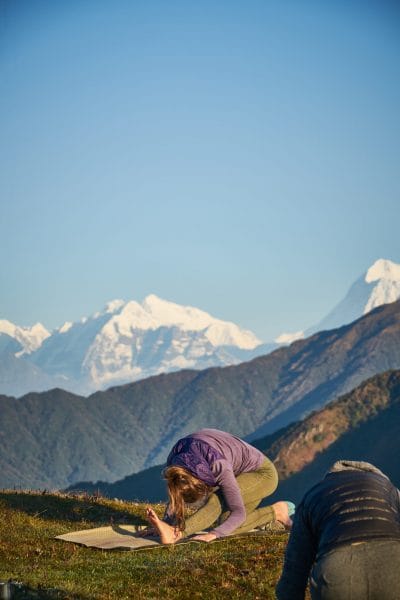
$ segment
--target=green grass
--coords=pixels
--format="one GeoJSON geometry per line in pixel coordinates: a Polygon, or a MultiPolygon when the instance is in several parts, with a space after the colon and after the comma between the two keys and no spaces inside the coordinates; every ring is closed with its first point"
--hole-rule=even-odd
{"type": "MultiPolygon", "coordinates": [[[[71,531],[107,525],[111,522],[137,524],[143,523],[144,504],[108,500],[101,498],[40,493],[2,491],[0,495],[0,580],[11,580],[22,583],[14,598],[122,600],[127,599],[216,599],[274,599],[274,588],[280,575],[287,538],[287,534],[274,534],[256,537],[229,539],[210,544],[188,544],[141,551],[106,551],[84,547],[54,539],[54,536],[71,531]]],[[[152,505],[159,513],[163,512],[163,505],[152,505]]]]}

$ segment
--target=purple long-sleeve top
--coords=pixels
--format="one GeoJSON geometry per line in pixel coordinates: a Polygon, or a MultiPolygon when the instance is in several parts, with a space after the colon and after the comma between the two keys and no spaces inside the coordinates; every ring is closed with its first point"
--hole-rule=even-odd
{"type": "Polygon", "coordinates": [[[230,512],[229,517],[211,532],[219,538],[230,534],[245,521],[246,513],[240,489],[236,480],[236,476],[242,473],[257,470],[266,458],[260,451],[237,437],[225,432],[214,429],[203,429],[179,440],[172,449],[167,460],[167,466],[180,466],[186,469],[203,482],[213,487],[219,487],[222,492],[227,508],[230,512]]]}

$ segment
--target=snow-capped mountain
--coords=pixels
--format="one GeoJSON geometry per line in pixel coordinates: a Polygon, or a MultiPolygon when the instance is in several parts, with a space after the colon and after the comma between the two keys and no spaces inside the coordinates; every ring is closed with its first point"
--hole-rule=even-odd
{"type": "MultiPolygon", "coordinates": [[[[185,368],[203,369],[212,366],[222,366],[237,363],[255,356],[258,348],[264,348],[261,342],[252,332],[241,329],[233,323],[220,320],[197,308],[179,305],[150,294],[143,302],[115,300],[107,304],[104,310],[75,323],[68,322],[50,335],[28,355],[22,358],[47,376],[44,389],[39,379],[35,390],[48,389],[50,376],[58,386],[71,391],[87,394],[95,390],[140,379],[157,374],[185,368]]],[[[21,382],[16,393],[21,394],[21,382]]],[[[32,376],[28,383],[32,386],[32,376]]]]}
{"type": "Polygon", "coordinates": [[[389,260],[379,259],[358,279],[353,283],[344,299],[323,319],[315,326],[306,332],[306,334],[312,333],[323,330],[332,329],[349,323],[366,314],[376,307],[393,302],[400,298],[400,265],[389,260]]]}
{"type": "Polygon", "coordinates": [[[84,371],[98,388],[114,382],[129,381],[162,372],[186,368],[203,368],[214,365],[231,364],[238,361],[238,350],[252,350],[261,344],[253,333],[239,329],[238,325],[213,318],[207,313],[196,308],[178,305],[161,299],[154,295],[149,295],[142,304],[133,301],[119,306],[112,316],[99,331],[89,348],[82,364],[84,371]]]}
{"type": "Polygon", "coordinates": [[[18,343],[19,351],[22,354],[28,354],[37,349],[50,334],[47,330],[40,322],[31,327],[20,327],[7,320],[0,320],[0,335],[5,341],[6,337],[13,340],[18,343]]]}
{"type": "Polygon", "coordinates": [[[19,327],[5,320],[0,321],[0,392],[18,396],[31,391],[41,391],[55,387],[86,395],[96,390],[180,369],[202,369],[210,367],[231,365],[268,353],[280,345],[286,345],[321,330],[332,329],[350,323],[380,305],[400,299],[400,265],[388,260],[379,259],[353,284],[345,298],[319,323],[303,332],[281,334],[274,343],[264,344],[251,332],[242,329],[233,323],[220,320],[197,308],[176,304],[149,294],[143,302],[116,300],[109,302],[103,310],[74,323],[68,322],[50,334],[40,323],[30,328],[19,327]]]}
{"type": "Polygon", "coordinates": [[[384,259],[378,259],[364,274],[353,283],[344,299],[335,306],[332,311],[317,324],[311,327],[304,332],[289,333],[281,334],[275,341],[281,344],[289,344],[296,340],[310,335],[318,331],[333,329],[349,323],[361,317],[380,305],[393,302],[400,298],[400,264],[384,259]]]}

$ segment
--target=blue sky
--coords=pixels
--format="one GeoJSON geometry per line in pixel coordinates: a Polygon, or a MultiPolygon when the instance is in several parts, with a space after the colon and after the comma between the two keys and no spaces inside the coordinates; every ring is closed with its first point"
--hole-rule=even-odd
{"type": "Polygon", "coordinates": [[[149,292],[182,304],[190,304],[248,328],[267,341],[283,331],[295,331],[316,323],[342,298],[351,283],[380,256],[400,263],[400,185],[399,181],[400,131],[400,11],[396,2],[376,1],[178,1],[4,0],[0,6],[0,115],[1,211],[0,316],[24,326],[39,321],[51,328],[93,313],[113,298],[142,300],[149,292]]]}

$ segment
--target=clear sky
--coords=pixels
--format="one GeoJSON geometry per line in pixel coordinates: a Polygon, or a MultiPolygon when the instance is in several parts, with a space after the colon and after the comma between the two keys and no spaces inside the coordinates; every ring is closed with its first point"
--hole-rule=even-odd
{"type": "Polygon", "coordinates": [[[400,7],[399,2],[339,0],[168,0],[1,0],[0,7],[0,194],[1,208],[0,317],[26,326],[40,321],[50,329],[95,312],[113,298],[142,300],[149,292],[182,304],[190,304],[251,329],[266,342],[282,332],[306,328],[321,319],[343,296],[352,282],[380,257],[400,262],[400,7]]]}

